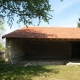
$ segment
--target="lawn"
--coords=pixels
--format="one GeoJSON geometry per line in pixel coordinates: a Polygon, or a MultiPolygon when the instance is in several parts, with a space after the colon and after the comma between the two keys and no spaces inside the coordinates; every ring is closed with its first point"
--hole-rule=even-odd
{"type": "Polygon", "coordinates": [[[42,66],[29,66],[25,67],[17,64],[18,65],[12,65],[6,64],[1,62],[0,65],[0,80],[80,80],[80,66],[72,66],[60,65],[56,65],[42,66]]]}

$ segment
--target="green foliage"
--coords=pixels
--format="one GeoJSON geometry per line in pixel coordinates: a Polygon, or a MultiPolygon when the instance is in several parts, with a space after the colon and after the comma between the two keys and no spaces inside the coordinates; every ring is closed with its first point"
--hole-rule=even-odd
{"type": "Polygon", "coordinates": [[[80,28],[80,22],[78,22],[78,28],[80,28]]]}
{"type": "MultiPolygon", "coordinates": [[[[4,27],[2,26],[0,26],[0,30],[4,30],[4,27]]],[[[1,25],[1,24],[0,23],[0,25],[1,25]]]]}
{"type": "Polygon", "coordinates": [[[3,27],[4,21],[2,17],[0,17],[0,50],[4,50],[5,49],[3,45],[2,44],[2,35],[4,31],[4,25],[3,27]]]}
{"type": "Polygon", "coordinates": [[[5,62],[5,60],[4,59],[0,59],[0,64],[6,63],[5,62]]]}
{"type": "Polygon", "coordinates": [[[4,30],[3,23],[4,25],[4,21],[2,17],[0,15],[0,30],[4,30]]]}
{"type": "Polygon", "coordinates": [[[5,48],[0,42],[0,50],[5,50],[5,48]]]}
{"type": "Polygon", "coordinates": [[[50,19],[53,17],[48,13],[53,10],[51,10],[51,5],[49,4],[49,0],[0,0],[0,16],[5,18],[7,15],[8,20],[9,21],[7,21],[10,26],[12,26],[14,19],[15,15],[16,16],[20,19],[16,22],[18,23],[22,22],[27,25],[29,24],[33,24],[33,20],[35,19],[39,19],[39,25],[42,19],[43,20],[48,23],[49,23],[49,19],[50,19]]]}

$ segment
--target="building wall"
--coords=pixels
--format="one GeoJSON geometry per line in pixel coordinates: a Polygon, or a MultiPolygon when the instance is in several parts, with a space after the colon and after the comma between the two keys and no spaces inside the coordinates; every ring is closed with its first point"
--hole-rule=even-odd
{"type": "Polygon", "coordinates": [[[25,51],[23,47],[24,41],[25,40],[13,39],[6,39],[6,50],[5,57],[5,61],[11,63],[16,63],[23,60],[24,58],[25,52],[23,51],[25,51]],[[22,42],[23,40],[23,44],[22,42]]]}
{"type": "Polygon", "coordinates": [[[72,57],[71,56],[71,44],[68,42],[51,41],[43,40],[45,41],[41,40],[34,40],[30,39],[32,40],[22,39],[6,39],[6,49],[7,47],[6,52],[6,61],[7,59],[12,63],[16,63],[25,59],[28,60],[47,60],[60,59],[64,59],[72,57]]]}
{"type": "Polygon", "coordinates": [[[5,62],[11,62],[11,43],[8,38],[7,40],[6,38],[6,49],[4,55],[5,62]]]}

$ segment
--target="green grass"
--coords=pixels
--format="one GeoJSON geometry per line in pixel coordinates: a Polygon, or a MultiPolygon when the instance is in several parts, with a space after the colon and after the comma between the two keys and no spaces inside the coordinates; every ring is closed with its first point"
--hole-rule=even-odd
{"type": "Polygon", "coordinates": [[[48,66],[30,66],[24,67],[20,65],[11,65],[3,63],[0,63],[0,80],[80,80],[80,66],[70,66],[62,65],[58,65],[54,66],[56,65],[48,66]]]}

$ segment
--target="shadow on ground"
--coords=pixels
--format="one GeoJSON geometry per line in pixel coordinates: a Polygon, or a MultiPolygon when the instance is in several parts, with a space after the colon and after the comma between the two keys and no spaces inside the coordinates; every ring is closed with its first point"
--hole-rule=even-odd
{"type": "Polygon", "coordinates": [[[50,73],[54,74],[58,74],[59,73],[59,69],[55,68],[56,67],[50,68],[47,66],[29,66],[25,67],[20,65],[13,65],[2,63],[0,63],[0,80],[33,80],[30,78],[34,76],[38,76],[45,75],[50,73]]]}

